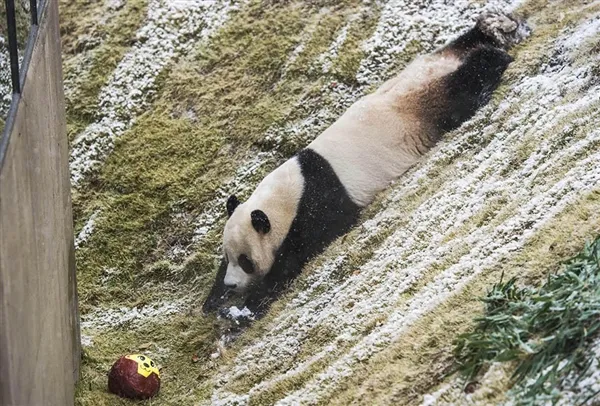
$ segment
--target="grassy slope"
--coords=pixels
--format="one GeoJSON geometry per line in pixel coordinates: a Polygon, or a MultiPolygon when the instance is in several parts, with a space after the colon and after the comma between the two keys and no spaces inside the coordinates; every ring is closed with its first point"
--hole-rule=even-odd
{"type": "MultiPolygon", "coordinates": [[[[77,251],[80,297],[83,316],[97,309],[144,305],[158,302],[183,301],[183,312],[145,324],[125,322],[111,328],[84,332],[93,336],[94,344],[86,349],[77,402],[82,405],[129,403],[106,393],[106,372],[114,360],[123,353],[145,350],[163,366],[161,395],[152,404],[183,404],[209,397],[218,367],[227,364],[245,345],[259,338],[272,320],[261,321],[217,361],[210,359],[224,325],[195,313],[212,280],[219,231],[212,231],[198,243],[193,242],[195,219],[211,205],[220,186],[228,180],[241,161],[273,146],[262,139],[271,126],[290,120],[320,106],[304,106],[300,113],[294,107],[299,100],[318,100],[319,89],[331,79],[352,85],[361,55],[358,44],[371,34],[378,13],[368,13],[350,25],[348,38],[340,49],[329,76],[310,68],[314,60],[327,49],[350,14],[356,13],[358,1],[316,1],[301,6],[293,2],[252,2],[237,12],[209,44],[198,48],[161,76],[159,94],[151,107],[120,140],[100,172],[74,193],[76,228],[80,230],[93,213],[99,213],[91,238],[77,251]],[[307,44],[290,66],[286,63],[300,41],[307,44]],[[191,247],[189,256],[171,256],[173,247],[191,247]],[[191,363],[192,356],[197,354],[199,362],[191,363]]],[[[511,260],[490,272],[482,273],[469,287],[411,327],[401,339],[363,365],[333,398],[332,403],[416,402],[442,379],[450,366],[451,338],[471,325],[472,314],[481,310],[475,299],[503,270],[509,275],[526,272],[532,283],[542,278],[558,260],[579,250],[585,238],[600,231],[600,226],[590,214],[598,209],[599,195],[592,193],[544,228],[511,260]]],[[[107,12],[98,2],[61,1],[66,75],[77,90],[69,100],[69,130],[72,137],[92,121],[97,93],[126,50],[145,15],[144,1],[129,2],[104,24],[100,22],[107,12]],[[80,41],[90,31],[99,33],[100,43],[80,41]],[[80,65],[92,80],[77,81],[80,65]]],[[[523,51],[519,50],[519,62],[508,75],[509,81],[530,70],[534,70],[544,56],[544,40],[554,35],[570,21],[554,22],[563,9],[546,10],[544,1],[529,1],[524,11],[537,17],[541,27],[523,51]]],[[[252,400],[257,404],[268,404],[299,387],[327,365],[325,361],[291,380],[286,380],[252,400]]],[[[392,230],[383,227],[361,251],[353,254],[338,276],[342,281],[364,262],[392,230]]],[[[397,204],[408,214],[434,192],[452,163],[436,168],[440,175],[397,204]]],[[[334,337],[333,331],[314,330],[298,358],[309,358],[312,352],[334,337]]],[[[247,180],[254,183],[280,159],[291,154],[302,142],[276,144],[278,156],[247,180]]],[[[361,233],[356,229],[345,242],[337,242],[312,268],[347,248],[361,233]]],[[[237,391],[244,392],[261,377],[257,372],[251,381],[236,382],[237,391]]],[[[400,66],[420,49],[418,43],[395,62],[400,66]]],[[[366,212],[366,219],[379,211],[386,202],[383,197],[366,212]]],[[[273,316],[282,312],[284,300],[273,308],[273,316]]],[[[501,396],[505,387],[500,386],[488,396],[501,396]]],[[[487,212],[492,217],[501,209],[491,206],[487,212]]],[[[466,234],[485,214],[462,230],[466,234]]]]}
{"type": "MultiPolygon", "coordinates": [[[[578,252],[589,237],[600,233],[600,222],[593,214],[600,206],[600,192],[595,192],[573,205],[546,227],[514,257],[505,264],[481,275],[465,289],[434,311],[421,319],[392,346],[374,358],[357,372],[356,378],[348,382],[346,389],[338,395],[332,404],[347,404],[352,401],[362,404],[397,402],[404,404],[420,404],[423,393],[427,393],[439,383],[444,381],[453,369],[453,342],[460,333],[466,331],[473,326],[473,318],[483,310],[482,303],[478,300],[503,273],[505,278],[516,276],[532,284],[537,284],[545,279],[550,272],[555,272],[560,262],[578,252]],[[365,381],[359,377],[368,377],[365,381]]],[[[487,404],[498,403],[510,387],[510,382],[506,378],[478,394],[478,401],[487,404]]]]}
{"type": "MultiPolygon", "coordinates": [[[[586,238],[596,235],[600,229],[600,224],[590,215],[599,207],[598,193],[592,193],[578,203],[574,204],[526,244],[510,261],[480,275],[463,291],[409,329],[400,339],[379,355],[356,368],[353,378],[346,381],[331,401],[341,404],[356,402],[363,404],[373,404],[374,400],[385,403],[419,402],[423,393],[427,393],[437,381],[443,379],[453,363],[450,355],[452,340],[456,333],[466,330],[479,307],[475,298],[481,295],[489,284],[497,280],[503,270],[507,275],[520,274],[533,284],[556,267],[556,262],[578,251],[586,238]]],[[[507,86],[522,74],[535,71],[542,60],[548,60],[550,51],[545,44],[560,31],[595,10],[587,8],[584,12],[564,15],[565,3],[549,8],[542,2],[531,2],[525,6],[523,12],[530,15],[539,25],[533,38],[517,52],[517,62],[507,74],[507,86]],[[557,23],[561,14],[563,19],[557,23]]],[[[269,404],[302,386],[325,370],[330,361],[326,359],[312,365],[309,370],[279,382],[268,390],[250,398],[258,404],[269,404]]],[[[397,208],[408,215],[425,200],[437,191],[447,172],[451,174],[453,161],[445,165],[438,165],[425,185],[414,194],[394,203],[397,208]]],[[[458,238],[483,225],[500,224],[512,209],[506,199],[501,199],[470,219],[463,227],[448,238],[458,238]]],[[[303,343],[300,355],[286,366],[281,367],[280,373],[308,359],[336,336],[317,328],[311,334],[309,339],[303,343]]],[[[377,246],[391,232],[384,226],[363,251],[351,255],[351,260],[341,269],[343,279],[359,265],[369,258],[371,244],[377,246]]],[[[228,388],[235,393],[245,393],[260,381],[270,377],[266,371],[255,371],[256,375],[242,378],[228,388]]],[[[282,303],[273,312],[273,318],[263,322],[264,329],[257,328],[238,348],[242,349],[274,326],[270,324],[284,307],[282,303]]],[[[425,278],[405,295],[406,300],[448,266],[450,262],[431,269],[425,278]]],[[[334,246],[324,257],[335,258],[337,254],[353,246],[348,241],[345,246],[334,246]]],[[[527,140],[523,140],[523,157],[510,164],[518,167],[532,151],[527,151],[527,140]]],[[[501,386],[492,390],[491,396],[502,394],[505,388],[501,386]]],[[[359,237],[362,231],[356,230],[346,241],[359,237]]],[[[500,101],[505,88],[499,90],[496,101],[500,101]]],[[[462,254],[459,250],[451,261],[456,261],[462,254]]],[[[593,128],[581,128],[583,135],[593,128]]],[[[373,210],[377,212],[380,206],[376,203],[373,210]]],[[[402,227],[403,222],[398,222],[394,227],[402,227]]],[[[324,261],[320,259],[313,269],[324,261]]]]}
{"type": "Polygon", "coordinates": [[[97,107],[98,93],[106,81],[134,40],[134,33],[142,22],[146,12],[146,0],[127,1],[121,9],[113,10],[105,5],[109,2],[87,1],[69,1],[61,0],[59,4],[61,16],[61,33],[63,52],[66,98],[68,113],[68,131],[70,139],[93,121],[97,107]]]}
{"type": "MultiPolygon", "coordinates": [[[[331,404],[421,404],[423,394],[428,393],[440,383],[448,380],[448,375],[452,375],[454,340],[462,332],[468,331],[473,325],[473,319],[482,312],[483,304],[478,300],[503,274],[506,279],[517,275],[522,282],[537,285],[545,280],[548,274],[557,270],[560,262],[578,253],[586,240],[600,233],[600,220],[593,214],[600,209],[600,191],[596,190],[578,200],[542,229],[510,260],[480,275],[463,290],[434,311],[422,318],[396,342],[357,370],[353,378],[344,385],[344,390],[337,394],[331,404]]],[[[535,69],[540,61],[550,57],[544,45],[548,39],[556,36],[558,31],[600,8],[587,9],[584,13],[574,13],[565,18],[565,3],[550,7],[543,1],[529,1],[519,11],[534,21],[536,29],[532,38],[516,52],[516,60],[507,73],[508,78],[516,78],[520,74],[535,69]]],[[[479,391],[468,401],[477,404],[496,404],[505,399],[506,392],[511,386],[509,377],[513,370],[508,367],[503,369],[504,375],[479,391]]],[[[473,218],[472,222],[483,222],[488,214],[492,218],[501,211],[502,202],[499,207],[493,207],[473,218]]],[[[448,404],[462,403],[466,399],[455,394],[455,398],[445,399],[448,404]]],[[[473,228],[473,223],[465,225],[465,233],[473,228]]],[[[524,151],[523,161],[532,151],[524,151]]],[[[500,89],[496,98],[497,101],[504,90],[500,89]]],[[[525,148],[528,142],[522,142],[525,148]]]]}
{"type": "MultiPolygon", "coordinates": [[[[266,6],[254,2],[235,15],[209,45],[198,49],[175,66],[163,80],[161,93],[148,113],[141,117],[135,127],[119,140],[114,152],[96,178],[74,193],[76,225],[79,230],[93,212],[101,210],[91,238],[77,253],[81,307],[84,314],[98,306],[106,307],[143,304],[150,301],[192,295],[193,307],[198,307],[211,281],[218,235],[208,235],[194,254],[183,263],[164,262],[167,250],[175,243],[185,246],[191,243],[195,225],[187,219],[198,217],[205,204],[210,204],[216,189],[223,184],[251,148],[257,150],[263,134],[273,123],[284,118],[296,101],[320,84],[304,64],[326,49],[345,14],[353,8],[352,1],[325,14],[318,14],[319,4],[304,7],[294,3],[266,6]],[[286,81],[281,81],[279,75],[303,28],[311,24],[315,25],[314,33],[301,56],[288,70],[286,81]],[[107,283],[98,282],[106,268],[119,270],[118,276],[107,283]]],[[[191,314],[183,314],[142,330],[124,327],[104,332],[94,338],[94,345],[87,349],[78,398],[79,404],[114,404],[115,398],[105,393],[105,375],[108,367],[118,354],[136,350],[139,344],[151,341],[155,344],[150,350],[168,346],[170,356],[156,359],[165,366],[161,399],[166,404],[175,404],[190,397],[188,390],[199,385],[197,379],[213,349],[217,332],[210,321],[191,314]],[[190,360],[195,352],[203,362],[192,364],[190,360]]],[[[95,53],[91,70],[97,69],[102,75],[79,90],[83,97],[72,100],[69,106],[69,123],[73,133],[89,122],[90,104],[106,76],[103,66],[114,64],[135,29],[133,23],[118,31],[107,30],[108,39],[103,42],[101,51],[95,53]]],[[[86,28],[72,26],[69,17],[81,12],[85,2],[64,2],[63,9],[65,49],[77,50],[75,37],[86,28]]],[[[340,73],[340,80],[351,69],[356,48],[346,53],[340,73]]],[[[133,6],[118,15],[136,12],[128,21],[142,21],[143,7],[133,6]]]]}

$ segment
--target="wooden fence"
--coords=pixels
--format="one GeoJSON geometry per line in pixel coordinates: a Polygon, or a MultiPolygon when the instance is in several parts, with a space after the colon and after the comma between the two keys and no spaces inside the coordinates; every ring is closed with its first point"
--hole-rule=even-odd
{"type": "MultiPolygon", "coordinates": [[[[58,16],[58,0],[47,0],[39,5],[33,0],[31,4],[40,8],[32,12],[32,28],[20,73],[6,127],[0,142],[0,405],[37,406],[65,406],[74,404],[74,386],[77,378],[80,352],[70,187],[68,168],[69,155],[66,133],[58,16]]],[[[5,0],[8,6],[14,0],[5,0]]]]}

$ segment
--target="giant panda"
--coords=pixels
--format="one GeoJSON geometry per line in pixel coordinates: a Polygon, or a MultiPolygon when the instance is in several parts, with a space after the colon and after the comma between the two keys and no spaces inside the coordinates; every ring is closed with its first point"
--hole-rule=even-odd
{"type": "Polygon", "coordinates": [[[480,15],[474,27],[435,52],[416,58],[400,74],[384,83],[374,92],[357,101],[333,124],[306,147],[265,177],[245,203],[231,195],[226,204],[228,217],[223,234],[223,259],[212,289],[203,306],[205,313],[216,309],[230,293],[245,294],[247,307],[260,315],[289,282],[297,276],[308,261],[320,253],[334,240],[350,230],[358,221],[362,209],[373,201],[374,197],[413,165],[445,134],[473,116],[477,109],[487,103],[512,59],[506,51],[525,37],[529,30],[523,22],[509,15],[493,12],[480,15]]]}

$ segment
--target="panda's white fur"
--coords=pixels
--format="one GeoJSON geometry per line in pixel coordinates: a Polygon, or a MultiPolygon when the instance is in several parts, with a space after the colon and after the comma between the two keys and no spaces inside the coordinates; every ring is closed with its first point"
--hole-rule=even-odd
{"type": "MultiPolygon", "coordinates": [[[[339,235],[344,233],[357,221],[360,209],[371,203],[374,197],[418,161],[444,132],[456,127],[471,116],[480,105],[485,104],[511,59],[504,51],[522,39],[527,32],[521,22],[503,14],[489,13],[481,16],[475,27],[438,51],[417,58],[398,75],[384,83],[373,93],[362,98],[351,106],[341,117],[303,150],[268,175],[245,203],[239,204],[235,198],[224,232],[224,264],[219,271],[225,286],[238,291],[245,291],[250,286],[263,280],[274,267],[281,275],[271,281],[268,292],[275,291],[272,287],[296,276],[304,263],[339,235]],[[251,272],[244,271],[238,262],[243,255],[252,263],[251,272]],[[256,212],[260,215],[256,224],[253,217],[256,212]]],[[[220,295],[216,280],[211,296],[220,295]]]]}
{"type": "Polygon", "coordinates": [[[304,180],[296,157],[290,159],[268,175],[261,181],[254,192],[246,202],[237,206],[225,226],[223,237],[223,246],[224,254],[228,260],[227,272],[224,281],[226,286],[235,286],[234,290],[243,290],[255,279],[264,276],[270,269],[274,261],[274,254],[284,239],[297,212],[298,204],[302,195],[304,180]],[[258,233],[253,227],[249,220],[253,210],[264,210],[269,217],[271,228],[270,232],[265,234],[258,233]],[[252,275],[244,272],[238,264],[238,257],[243,254],[249,256],[255,264],[255,271],[252,275]]]}
{"type": "Polygon", "coordinates": [[[375,92],[362,98],[351,106],[336,122],[313,141],[308,147],[320,154],[330,163],[354,202],[362,207],[371,203],[375,196],[401,175],[419,159],[422,154],[417,148],[418,138],[423,132],[421,106],[411,105],[411,95],[418,94],[421,89],[430,85],[437,79],[447,75],[459,67],[460,61],[454,56],[441,54],[421,56],[408,65],[398,76],[386,82],[375,92]]]}

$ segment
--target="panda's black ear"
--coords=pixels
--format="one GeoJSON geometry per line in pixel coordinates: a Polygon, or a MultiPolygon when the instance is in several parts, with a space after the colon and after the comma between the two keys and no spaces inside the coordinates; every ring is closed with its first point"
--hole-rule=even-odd
{"type": "Polygon", "coordinates": [[[228,199],[226,205],[228,217],[232,217],[231,216],[237,207],[240,203],[236,196],[235,195],[231,195],[228,199]]]}
{"type": "Polygon", "coordinates": [[[251,218],[252,224],[255,230],[260,233],[266,234],[270,231],[271,227],[270,222],[267,215],[263,211],[259,210],[255,210],[251,212],[251,218]]]}

